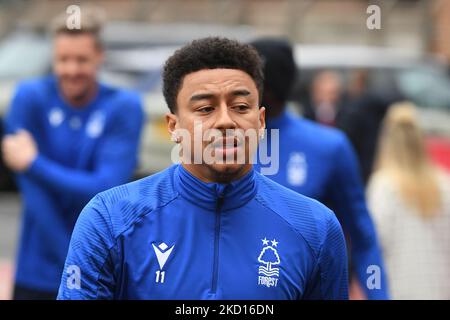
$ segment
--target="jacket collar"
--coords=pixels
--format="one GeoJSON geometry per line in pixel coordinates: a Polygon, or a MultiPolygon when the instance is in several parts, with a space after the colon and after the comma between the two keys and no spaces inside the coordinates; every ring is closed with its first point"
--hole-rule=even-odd
{"type": "Polygon", "coordinates": [[[253,168],[244,176],[239,179],[226,184],[216,183],[206,183],[194,176],[180,164],[175,170],[175,186],[180,195],[194,204],[209,210],[216,210],[220,201],[221,201],[221,211],[231,210],[242,206],[254,198],[256,193],[255,174],[253,168]]]}

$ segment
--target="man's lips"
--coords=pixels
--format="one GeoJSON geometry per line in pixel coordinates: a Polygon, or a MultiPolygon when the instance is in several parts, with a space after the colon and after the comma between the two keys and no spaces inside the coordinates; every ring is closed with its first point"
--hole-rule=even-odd
{"type": "Polygon", "coordinates": [[[243,144],[242,143],[239,139],[235,138],[225,138],[227,139],[222,139],[218,141],[215,141],[211,146],[215,149],[226,149],[239,147],[243,144]]]}

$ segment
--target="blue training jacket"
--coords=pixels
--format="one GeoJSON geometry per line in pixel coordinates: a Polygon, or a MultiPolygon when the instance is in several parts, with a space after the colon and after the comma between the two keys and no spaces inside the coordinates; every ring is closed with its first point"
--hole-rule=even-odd
{"type": "MultiPolygon", "coordinates": [[[[279,129],[279,168],[276,174],[267,177],[286,187],[299,193],[313,198],[325,204],[335,212],[350,242],[350,253],[353,270],[366,294],[369,299],[388,299],[388,285],[385,273],[381,250],[378,242],[374,225],[367,208],[364,194],[364,190],[359,171],[359,166],[353,149],[345,134],[336,129],[323,126],[306,119],[298,117],[291,113],[286,111],[281,116],[267,121],[267,134],[268,150],[273,153],[271,143],[272,136],[270,129],[279,129]]],[[[259,171],[266,166],[259,160],[259,164],[255,165],[255,170],[259,171]]]]}
{"type": "Polygon", "coordinates": [[[22,197],[22,213],[21,234],[17,259],[16,284],[26,288],[57,293],[72,231],[79,213],[92,197],[99,192],[129,181],[136,166],[140,132],[143,122],[143,111],[138,94],[101,85],[95,99],[85,107],[77,109],[67,104],[60,96],[55,76],[30,80],[20,83],[5,119],[5,127],[8,133],[13,133],[20,129],[26,129],[31,133],[38,146],[39,154],[28,170],[17,176],[17,181],[22,197]]]}
{"type": "Polygon", "coordinates": [[[333,212],[318,202],[287,189],[252,170],[243,177],[229,184],[205,183],[193,176],[181,165],[174,165],[159,173],[98,194],[82,211],[74,229],[57,299],[347,299],[347,262],[345,242],[341,228],[333,212]]]}

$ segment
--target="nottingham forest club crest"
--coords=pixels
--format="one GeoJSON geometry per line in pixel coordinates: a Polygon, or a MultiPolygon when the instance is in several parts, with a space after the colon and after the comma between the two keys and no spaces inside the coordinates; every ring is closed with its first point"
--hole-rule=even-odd
{"type": "Polygon", "coordinates": [[[259,254],[258,261],[261,264],[258,269],[258,285],[269,287],[276,287],[278,283],[279,273],[279,268],[275,267],[281,263],[276,247],[278,246],[278,242],[274,239],[270,241],[265,238],[262,239],[263,247],[261,253],[259,254]]]}

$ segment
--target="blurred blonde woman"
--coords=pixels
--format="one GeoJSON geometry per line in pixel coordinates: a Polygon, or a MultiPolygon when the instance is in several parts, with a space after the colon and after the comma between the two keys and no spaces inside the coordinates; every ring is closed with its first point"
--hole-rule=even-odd
{"type": "Polygon", "coordinates": [[[380,236],[390,285],[392,299],[450,299],[450,178],[432,164],[426,153],[422,132],[419,127],[414,105],[407,102],[392,105],[386,116],[381,134],[375,172],[372,176],[367,189],[369,205],[380,236]]]}

